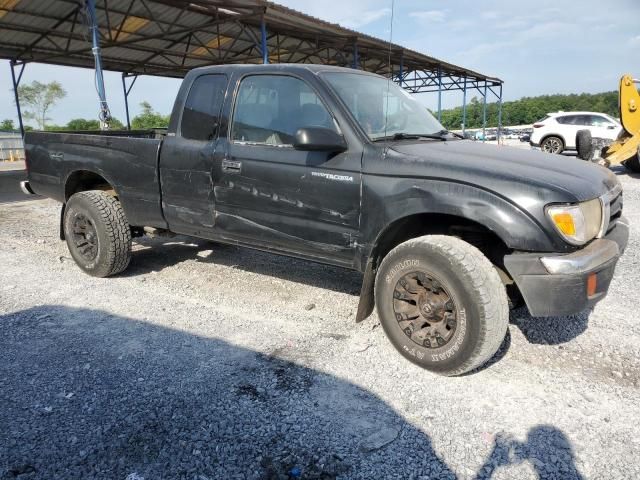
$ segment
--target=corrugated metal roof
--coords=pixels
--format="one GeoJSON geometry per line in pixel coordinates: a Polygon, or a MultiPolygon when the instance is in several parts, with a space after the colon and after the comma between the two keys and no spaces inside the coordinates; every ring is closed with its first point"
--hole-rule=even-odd
{"type": "MultiPolygon", "coordinates": [[[[181,77],[194,67],[227,63],[261,63],[260,24],[262,18],[266,23],[270,62],[313,63],[353,66],[357,43],[358,68],[384,75],[398,75],[401,69],[404,75],[420,76],[423,85],[434,85],[437,73],[452,80],[447,85],[459,87],[461,77],[476,82],[487,81],[495,86],[500,80],[358,32],[264,0],[97,0],[97,15],[101,37],[103,66],[106,70],[173,77],[181,77]],[[393,62],[389,66],[389,50],[393,62]]],[[[94,67],[83,0],[0,0],[0,58],[28,62],[32,61],[62,65],[94,67]]]]}

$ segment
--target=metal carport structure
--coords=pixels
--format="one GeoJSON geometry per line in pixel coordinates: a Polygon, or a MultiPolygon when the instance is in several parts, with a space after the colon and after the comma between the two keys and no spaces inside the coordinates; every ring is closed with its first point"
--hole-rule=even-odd
{"type": "Polygon", "coordinates": [[[488,92],[494,94],[499,103],[499,128],[501,123],[502,80],[460,67],[386,41],[351,30],[265,0],[0,0],[0,58],[10,60],[14,91],[21,131],[24,130],[17,91],[25,66],[31,62],[91,68],[95,67],[90,30],[98,32],[99,56],[103,70],[122,72],[122,81],[128,120],[128,96],[138,75],[150,75],[180,78],[193,68],[226,63],[307,63],[335,65],[357,68],[387,76],[412,93],[438,92],[438,115],[440,119],[443,92],[458,90],[463,92],[463,129],[466,122],[466,94],[469,89],[478,91],[483,98],[483,119],[486,126],[486,101],[488,92]]]}

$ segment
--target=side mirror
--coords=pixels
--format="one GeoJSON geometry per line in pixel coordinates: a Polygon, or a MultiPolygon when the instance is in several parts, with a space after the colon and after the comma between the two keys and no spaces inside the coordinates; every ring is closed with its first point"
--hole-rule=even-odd
{"type": "Polygon", "coordinates": [[[335,153],[347,150],[347,145],[342,135],[331,129],[316,127],[308,127],[298,129],[295,135],[293,146],[295,149],[305,151],[322,151],[335,153]]]}

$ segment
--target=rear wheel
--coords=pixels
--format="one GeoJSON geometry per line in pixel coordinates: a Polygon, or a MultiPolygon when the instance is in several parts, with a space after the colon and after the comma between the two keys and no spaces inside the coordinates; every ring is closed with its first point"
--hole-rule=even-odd
{"type": "Polygon", "coordinates": [[[66,205],[63,224],[65,236],[70,253],[77,265],[84,271],[90,275],[98,277],[105,277],[116,274],[124,270],[129,264],[131,253],[131,230],[121,205],[117,199],[105,192],[96,190],[77,193],[72,196],[66,205]]]}
{"type": "Polygon", "coordinates": [[[493,265],[477,248],[455,237],[434,235],[420,237],[400,244],[385,257],[376,276],[375,297],[378,314],[386,334],[402,355],[424,368],[443,375],[458,375],[469,371],[488,361],[498,349],[505,335],[508,324],[508,301],[505,288],[493,265]]]}
{"type": "Polygon", "coordinates": [[[545,152],[555,154],[561,153],[564,149],[564,143],[562,139],[556,136],[549,136],[544,139],[541,144],[541,149],[545,152]]]}

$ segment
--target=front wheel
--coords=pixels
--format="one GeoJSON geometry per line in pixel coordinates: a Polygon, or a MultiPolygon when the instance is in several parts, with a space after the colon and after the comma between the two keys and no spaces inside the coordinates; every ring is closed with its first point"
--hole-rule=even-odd
{"type": "Polygon", "coordinates": [[[423,368],[447,376],[459,375],[474,369],[486,362],[495,354],[505,336],[508,324],[508,300],[505,288],[496,270],[486,257],[475,247],[458,238],[438,235],[428,235],[404,242],[392,250],[381,263],[375,282],[375,298],[378,314],[385,333],[402,355],[423,368]]]}
{"type": "Polygon", "coordinates": [[[65,236],[70,253],[77,265],[88,274],[97,277],[105,277],[116,274],[122,271],[128,266],[131,255],[131,230],[121,205],[117,199],[105,192],[96,190],[76,193],[71,197],[66,205],[63,224],[65,236]]]}

